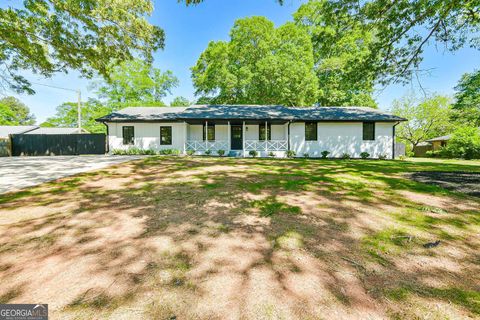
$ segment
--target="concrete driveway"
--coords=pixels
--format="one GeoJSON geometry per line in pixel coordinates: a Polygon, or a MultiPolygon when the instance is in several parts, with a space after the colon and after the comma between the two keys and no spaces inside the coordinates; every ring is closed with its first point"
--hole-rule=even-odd
{"type": "Polygon", "coordinates": [[[83,172],[90,171],[106,167],[111,165],[141,158],[145,156],[118,156],[96,155],[90,156],[67,156],[33,157],[0,157],[0,194],[40,184],[49,181],[83,172]]]}

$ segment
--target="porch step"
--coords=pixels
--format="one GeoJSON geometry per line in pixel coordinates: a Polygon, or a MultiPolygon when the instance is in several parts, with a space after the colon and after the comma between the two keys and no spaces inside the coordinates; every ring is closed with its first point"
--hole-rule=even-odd
{"type": "Polygon", "coordinates": [[[230,150],[228,154],[229,157],[241,157],[242,155],[242,151],[230,150]]]}

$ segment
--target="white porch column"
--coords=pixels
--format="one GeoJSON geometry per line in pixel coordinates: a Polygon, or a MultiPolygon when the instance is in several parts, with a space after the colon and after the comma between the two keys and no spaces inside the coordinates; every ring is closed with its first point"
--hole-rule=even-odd
{"type": "Polygon", "coordinates": [[[188,123],[184,122],[184,144],[183,153],[186,154],[187,147],[188,135],[188,131],[187,124],[188,123]]]}
{"type": "Polygon", "coordinates": [[[205,134],[205,151],[208,150],[208,122],[206,119],[205,124],[205,130],[204,128],[205,134]]]}
{"type": "Polygon", "coordinates": [[[231,132],[230,121],[228,121],[227,124],[227,145],[228,149],[227,152],[230,152],[231,148],[231,132]]]}
{"type": "Polygon", "coordinates": [[[245,155],[245,136],[246,132],[245,127],[245,121],[243,121],[242,130],[242,151],[244,157],[245,155]]]}
{"type": "Polygon", "coordinates": [[[288,152],[288,147],[290,143],[289,138],[290,140],[288,129],[289,124],[288,122],[284,125],[285,129],[285,140],[287,143],[287,148],[286,148],[288,152]]]}

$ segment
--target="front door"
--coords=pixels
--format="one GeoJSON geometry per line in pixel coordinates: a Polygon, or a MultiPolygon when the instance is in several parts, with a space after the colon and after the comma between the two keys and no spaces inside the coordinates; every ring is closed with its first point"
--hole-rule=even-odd
{"type": "Polygon", "coordinates": [[[231,149],[234,150],[242,150],[243,148],[243,138],[242,125],[231,125],[231,149]]]}

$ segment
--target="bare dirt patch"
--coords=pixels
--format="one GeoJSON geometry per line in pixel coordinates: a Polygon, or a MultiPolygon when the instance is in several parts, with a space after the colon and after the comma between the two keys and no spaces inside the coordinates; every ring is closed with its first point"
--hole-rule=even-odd
{"type": "Polygon", "coordinates": [[[415,172],[410,175],[411,179],[419,182],[436,185],[449,190],[464,193],[473,196],[480,197],[480,173],[474,172],[453,172],[431,171],[425,172],[415,172]]]}

